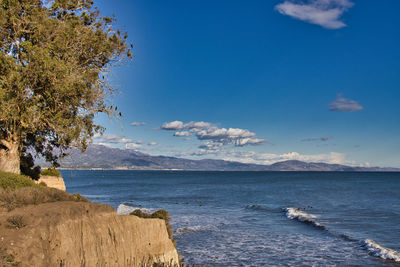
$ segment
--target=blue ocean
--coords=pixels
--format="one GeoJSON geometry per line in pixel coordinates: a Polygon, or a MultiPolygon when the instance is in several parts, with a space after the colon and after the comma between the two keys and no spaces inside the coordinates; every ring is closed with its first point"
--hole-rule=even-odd
{"type": "Polygon", "coordinates": [[[179,171],[92,171],[62,170],[68,192],[82,194],[92,201],[109,204],[121,214],[126,214],[135,209],[140,208],[149,212],[159,209],[165,209],[170,212],[177,248],[187,263],[200,265],[217,266],[400,266],[400,173],[278,172],[209,172],[179,171]]]}

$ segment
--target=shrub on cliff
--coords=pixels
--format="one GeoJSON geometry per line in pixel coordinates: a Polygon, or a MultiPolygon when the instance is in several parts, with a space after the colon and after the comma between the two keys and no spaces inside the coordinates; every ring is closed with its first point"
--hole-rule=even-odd
{"type": "Polygon", "coordinates": [[[63,191],[53,188],[48,188],[35,184],[33,180],[26,176],[4,172],[0,171],[0,206],[4,207],[9,211],[21,206],[34,204],[35,205],[48,202],[65,201],[80,201],[87,202],[88,200],[84,197],[78,194],[73,195],[63,191]]]}
{"type": "Polygon", "coordinates": [[[35,184],[33,180],[26,176],[0,171],[0,188],[7,190],[14,190],[25,187],[37,187],[39,186],[35,184]]]}
{"type": "Polygon", "coordinates": [[[49,169],[42,170],[40,174],[44,176],[53,176],[60,177],[61,175],[61,174],[57,169],[53,168],[47,168],[49,169]]]}
{"type": "Polygon", "coordinates": [[[162,210],[158,210],[151,214],[151,218],[157,218],[162,219],[169,222],[170,221],[170,217],[168,211],[161,209],[162,210]]]}
{"type": "Polygon", "coordinates": [[[151,215],[144,212],[139,209],[137,209],[135,210],[129,214],[132,215],[142,218],[151,218],[151,215]]]}

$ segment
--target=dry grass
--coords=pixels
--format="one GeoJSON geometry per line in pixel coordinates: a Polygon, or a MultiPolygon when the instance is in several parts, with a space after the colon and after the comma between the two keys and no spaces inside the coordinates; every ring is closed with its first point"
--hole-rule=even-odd
{"type": "Polygon", "coordinates": [[[72,195],[66,192],[57,189],[35,184],[33,180],[26,176],[4,172],[0,171],[0,206],[5,207],[9,211],[22,206],[29,205],[35,205],[48,202],[67,201],[80,201],[87,202],[88,200],[78,194],[72,195]]]}
{"type": "Polygon", "coordinates": [[[63,191],[54,188],[36,187],[24,187],[14,191],[2,190],[0,188],[0,205],[4,207],[9,211],[22,206],[31,205],[37,205],[42,203],[62,201],[80,201],[87,202],[88,200],[78,194],[73,195],[63,191]]]}
{"type": "Polygon", "coordinates": [[[0,248],[0,266],[3,267],[15,267],[20,266],[20,264],[19,262],[15,262],[15,258],[14,255],[7,253],[6,249],[2,248],[0,248]]]}

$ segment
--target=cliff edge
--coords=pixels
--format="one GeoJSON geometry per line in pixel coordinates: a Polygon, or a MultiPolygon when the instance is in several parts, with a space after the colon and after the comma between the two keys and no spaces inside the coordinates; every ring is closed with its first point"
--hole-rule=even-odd
{"type": "Polygon", "coordinates": [[[47,187],[55,188],[64,191],[66,191],[66,187],[63,179],[61,176],[57,176],[41,175],[38,181],[35,182],[38,184],[42,183],[46,184],[47,187]]]}
{"type": "Polygon", "coordinates": [[[174,266],[179,264],[178,254],[167,232],[165,222],[160,219],[144,219],[129,215],[117,215],[115,210],[107,205],[87,202],[61,201],[56,202],[25,206],[9,211],[5,209],[0,210],[0,251],[3,262],[14,263],[19,263],[19,266],[133,266],[150,266],[154,263],[162,263],[166,266],[174,266]]]}

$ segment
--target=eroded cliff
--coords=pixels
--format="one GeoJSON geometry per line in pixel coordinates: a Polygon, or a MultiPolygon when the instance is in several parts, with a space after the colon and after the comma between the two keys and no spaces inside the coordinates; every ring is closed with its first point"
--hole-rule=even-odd
{"type": "Polygon", "coordinates": [[[169,238],[164,221],[160,219],[143,219],[128,215],[117,215],[114,209],[110,206],[96,203],[66,201],[25,206],[8,212],[4,210],[0,212],[0,241],[3,257],[22,266],[149,266],[154,262],[165,263],[169,266],[177,265],[179,261],[177,252],[172,242],[169,238]],[[6,219],[10,218],[21,219],[20,227],[6,219]]]}

